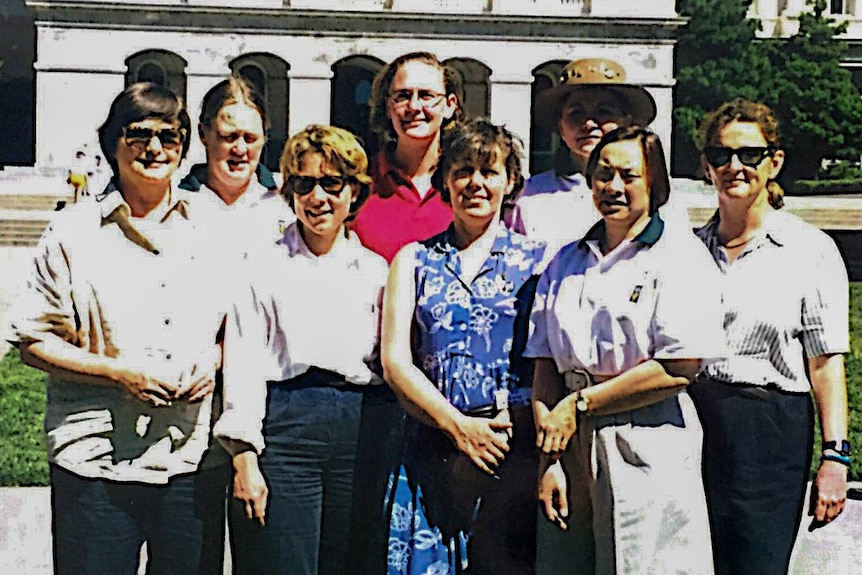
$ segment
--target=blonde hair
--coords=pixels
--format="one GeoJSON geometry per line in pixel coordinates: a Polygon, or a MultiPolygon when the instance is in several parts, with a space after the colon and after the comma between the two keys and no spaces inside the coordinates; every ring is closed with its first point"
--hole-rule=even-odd
{"type": "Polygon", "coordinates": [[[368,160],[366,152],[356,137],[347,130],[327,125],[312,124],[291,137],[285,144],[280,160],[280,168],[283,180],[282,194],[293,207],[293,191],[288,184],[289,176],[299,174],[303,160],[308,154],[320,154],[325,164],[343,176],[350,178],[352,186],[358,188],[357,195],[350,208],[351,215],[348,220],[352,219],[370,194],[372,178],[368,175],[368,160]]]}

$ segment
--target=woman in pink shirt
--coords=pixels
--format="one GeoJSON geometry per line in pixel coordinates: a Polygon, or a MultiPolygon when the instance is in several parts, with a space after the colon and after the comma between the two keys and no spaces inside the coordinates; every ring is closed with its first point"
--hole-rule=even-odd
{"type": "Polygon", "coordinates": [[[415,52],[400,56],[384,68],[375,79],[372,88],[370,125],[384,144],[372,165],[371,174],[374,184],[373,194],[353,224],[353,229],[365,246],[391,261],[399,249],[408,243],[428,238],[446,229],[452,218],[450,207],[441,199],[439,191],[432,187],[431,178],[439,158],[440,134],[463,118],[461,82],[457,72],[443,65],[435,55],[425,52],[415,52]]]}

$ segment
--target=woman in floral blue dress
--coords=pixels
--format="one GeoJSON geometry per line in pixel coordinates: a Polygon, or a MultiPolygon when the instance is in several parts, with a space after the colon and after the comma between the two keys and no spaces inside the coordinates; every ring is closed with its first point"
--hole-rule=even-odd
{"type": "Polygon", "coordinates": [[[503,200],[517,193],[523,184],[518,139],[505,129],[478,118],[445,135],[436,186],[453,208],[453,224],[440,235],[404,247],[394,259],[386,289],[382,333],[382,360],[386,378],[411,416],[407,426],[403,463],[397,477],[393,477],[388,502],[390,517],[388,568],[389,575],[456,575],[469,567],[472,574],[533,574],[535,543],[537,453],[534,447],[535,430],[530,409],[529,369],[520,361],[535,276],[545,246],[508,230],[499,222],[503,200]]]}

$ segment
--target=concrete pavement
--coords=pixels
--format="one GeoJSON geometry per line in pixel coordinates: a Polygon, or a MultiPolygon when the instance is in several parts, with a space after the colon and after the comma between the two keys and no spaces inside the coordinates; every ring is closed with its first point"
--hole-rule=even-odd
{"type": "MultiPolygon", "coordinates": [[[[50,516],[50,497],[48,488],[0,488],[0,573],[7,575],[50,575],[52,571],[50,516]]],[[[849,500],[845,512],[832,524],[812,532],[807,531],[808,521],[804,521],[798,536],[789,575],[862,575],[862,545],[856,543],[862,541],[862,501],[849,500]]],[[[226,542],[226,557],[225,574],[230,574],[231,564],[229,550],[226,542]]],[[[146,556],[144,551],[139,575],[144,575],[146,556]]]]}

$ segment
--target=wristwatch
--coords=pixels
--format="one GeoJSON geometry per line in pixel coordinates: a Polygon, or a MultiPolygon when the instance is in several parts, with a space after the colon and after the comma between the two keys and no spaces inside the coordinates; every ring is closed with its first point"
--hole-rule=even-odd
{"type": "Polygon", "coordinates": [[[845,440],[831,441],[824,441],[822,444],[822,451],[830,450],[834,451],[843,456],[848,457],[851,455],[851,446],[848,440],[844,439],[845,440]]]}
{"type": "Polygon", "coordinates": [[[590,402],[588,397],[586,397],[582,394],[582,390],[575,391],[575,407],[577,415],[586,415],[589,411],[589,406],[590,402]]]}

